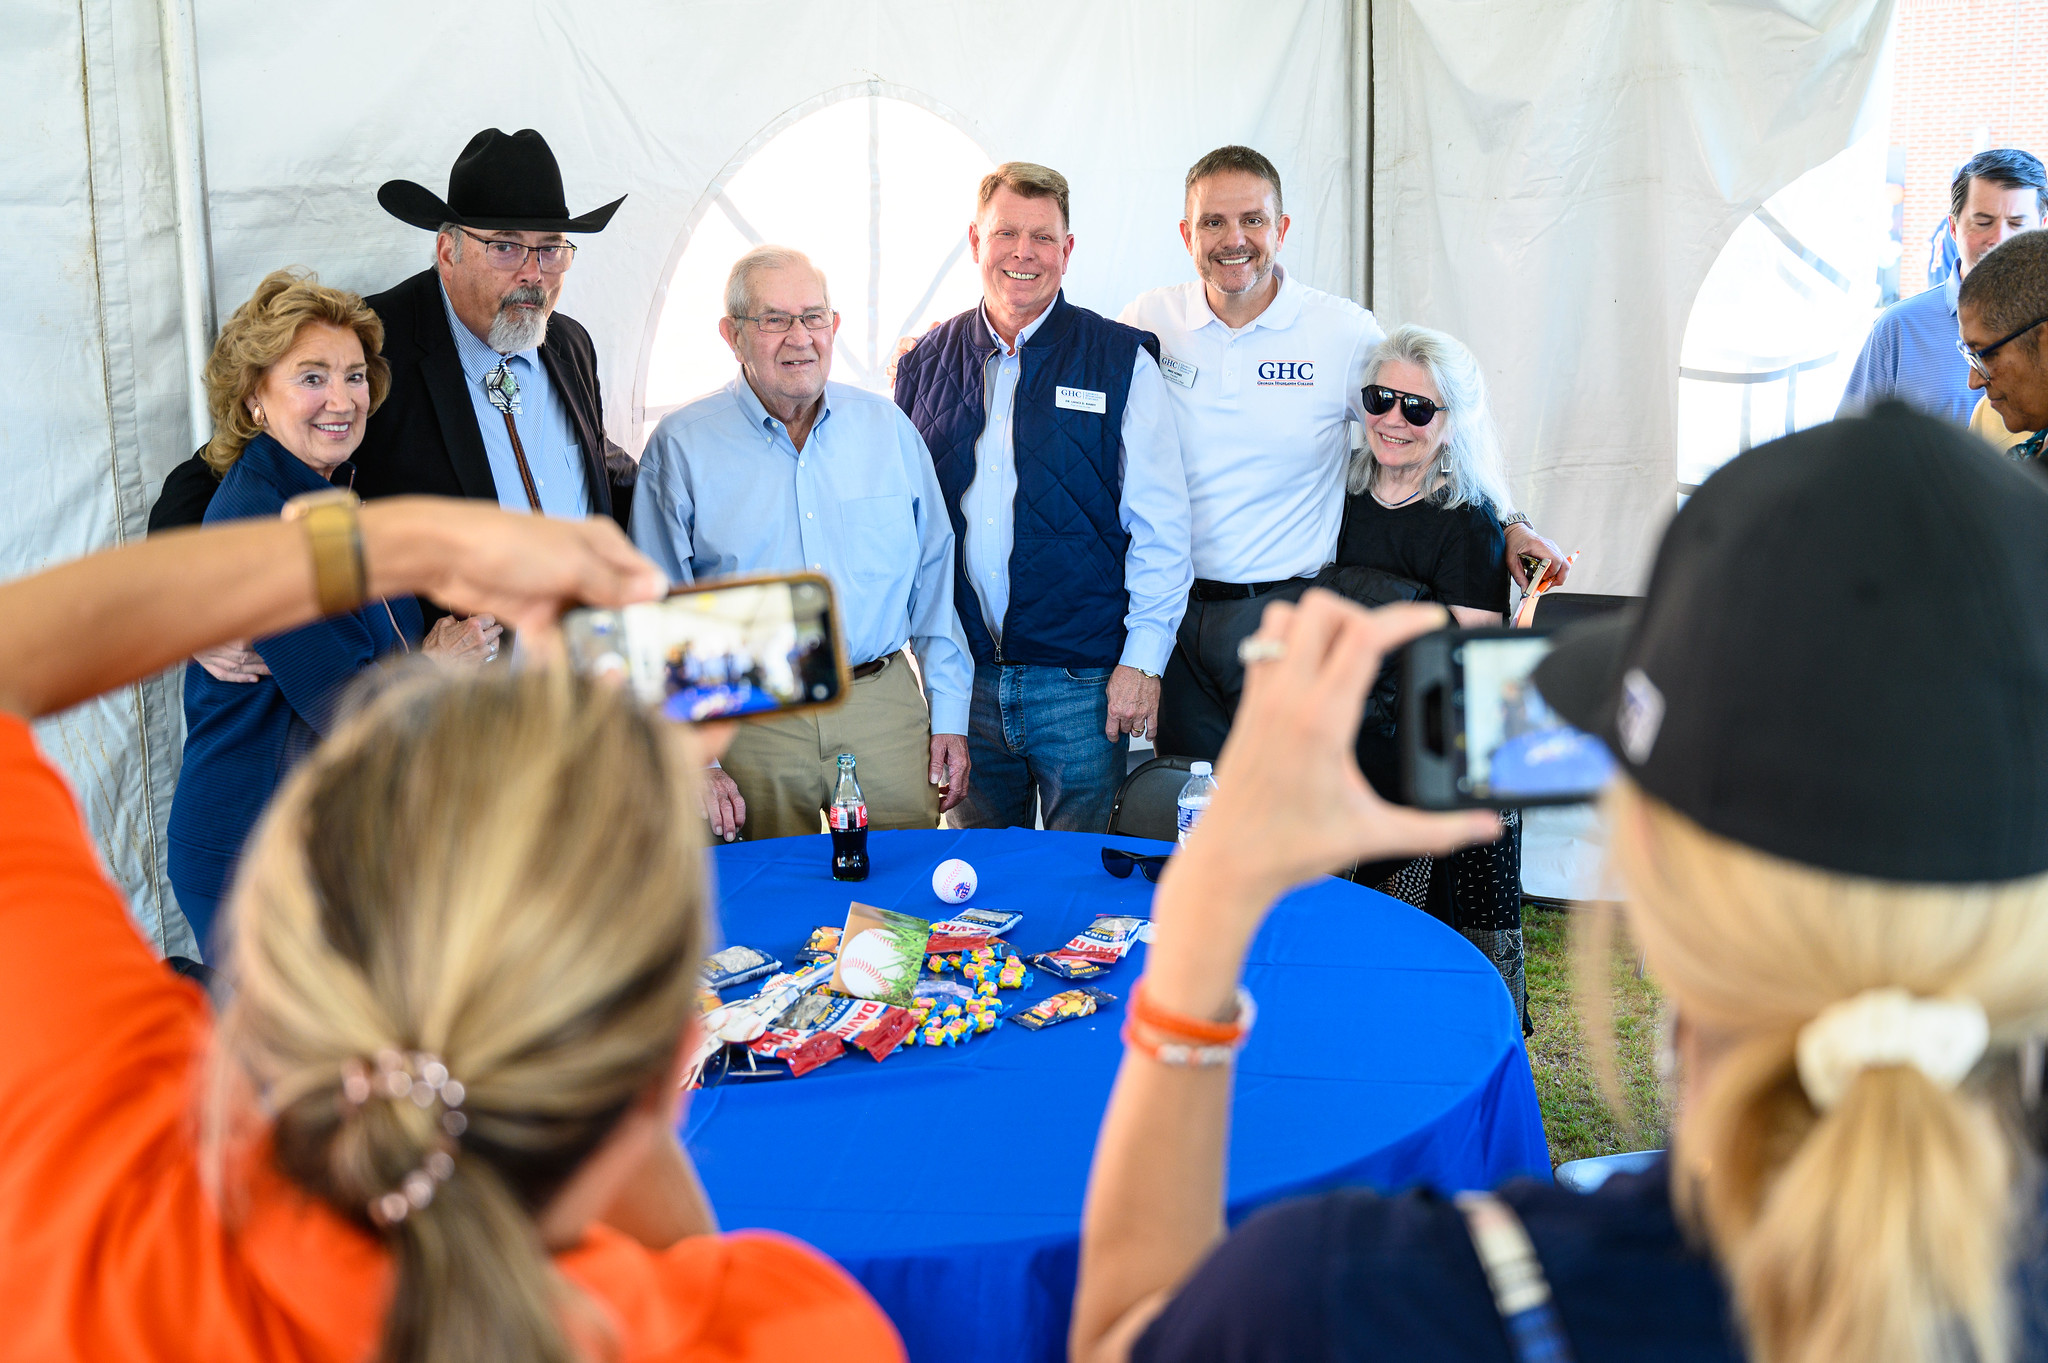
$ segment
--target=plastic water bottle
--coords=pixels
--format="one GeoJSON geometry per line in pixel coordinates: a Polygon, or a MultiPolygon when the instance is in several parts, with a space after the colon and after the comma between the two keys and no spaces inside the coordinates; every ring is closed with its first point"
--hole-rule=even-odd
{"type": "Polygon", "coordinates": [[[1189,778],[1180,791],[1177,803],[1178,842],[1184,846],[1198,820],[1210,805],[1216,790],[1211,763],[1204,761],[1191,763],[1189,778]]]}
{"type": "Polygon", "coordinates": [[[828,818],[833,847],[832,874],[836,881],[861,881],[867,878],[870,868],[867,850],[868,822],[866,806],[855,775],[856,760],[853,754],[843,753],[838,756],[838,780],[828,818]]]}

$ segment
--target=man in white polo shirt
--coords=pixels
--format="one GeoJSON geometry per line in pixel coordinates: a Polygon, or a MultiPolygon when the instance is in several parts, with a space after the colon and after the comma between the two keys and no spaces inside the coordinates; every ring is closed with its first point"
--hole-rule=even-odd
{"type": "MultiPolygon", "coordinates": [[[[1370,312],[1350,300],[1304,287],[1275,262],[1287,231],[1278,172],[1267,158],[1249,147],[1225,146],[1205,155],[1188,171],[1182,234],[1200,279],[1143,293],[1118,320],[1159,336],[1160,364],[1176,419],[1191,505],[1194,583],[1164,680],[1156,746],[1162,753],[1214,759],[1230,726],[1244,679],[1236,646],[1255,630],[1268,600],[1296,600],[1334,556],[1341,522],[1352,422],[1365,423],[1361,397],[1366,359],[1384,333],[1370,312]]],[[[1520,552],[1560,561],[1561,553],[1516,513],[1505,515],[1510,569],[1521,582],[1520,552]]]]}

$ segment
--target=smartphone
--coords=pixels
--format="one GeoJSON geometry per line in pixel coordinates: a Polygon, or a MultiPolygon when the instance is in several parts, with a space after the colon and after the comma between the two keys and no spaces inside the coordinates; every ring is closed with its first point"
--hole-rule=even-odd
{"type": "Polygon", "coordinates": [[[1483,628],[1447,630],[1421,637],[1407,647],[1398,733],[1409,803],[1424,809],[1498,808],[1575,803],[1594,799],[1616,770],[1614,760],[1600,739],[1567,725],[1544,701],[1529,678],[1553,644],[1548,630],[1483,628]]]}
{"type": "Polygon", "coordinates": [[[687,722],[768,715],[835,705],[849,692],[850,677],[832,584],[822,575],[809,572],[728,578],[676,588],[666,599],[615,609],[577,609],[565,614],[562,625],[569,656],[580,672],[618,678],[670,719],[687,722]]]}

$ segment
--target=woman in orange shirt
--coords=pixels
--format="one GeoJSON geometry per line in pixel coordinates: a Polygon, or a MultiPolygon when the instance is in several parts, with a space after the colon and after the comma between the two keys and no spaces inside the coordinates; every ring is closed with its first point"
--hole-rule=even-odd
{"type": "Polygon", "coordinates": [[[223,640],[291,629],[354,596],[414,593],[505,620],[543,647],[563,605],[650,599],[664,584],[611,524],[515,516],[479,504],[394,498],[350,513],[174,533],[0,587],[13,645],[0,660],[0,931],[17,966],[0,1006],[0,1308],[11,1358],[423,1363],[461,1361],[901,1359],[896,1333],[858,1286],[813,1250],[764,1233],[720,1235],[676,1133],[680,1064],[693,1038],[705,888],[689,743],[618,695],[551,671],[478,680],[420,677],[387,688],[295,775],[258,829],[230,905],[234,999],[216,1035],[204,997],[151,958],[106,879],[62,780],[36,751],[27,723],[223,640]]]}

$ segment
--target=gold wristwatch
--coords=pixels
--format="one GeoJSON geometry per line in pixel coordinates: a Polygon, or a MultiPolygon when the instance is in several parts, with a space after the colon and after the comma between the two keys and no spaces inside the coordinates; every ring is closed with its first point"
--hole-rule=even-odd
{"type": "Polygon", "coordinates": [[[304,523],[313,563],[318,604],[323,615],[343,614],[361,607],[368,593],[358,515],[360,500],[351,490],[334,489],[304,493],[289,500],[282,509],[282,519],[304,523]]]}

